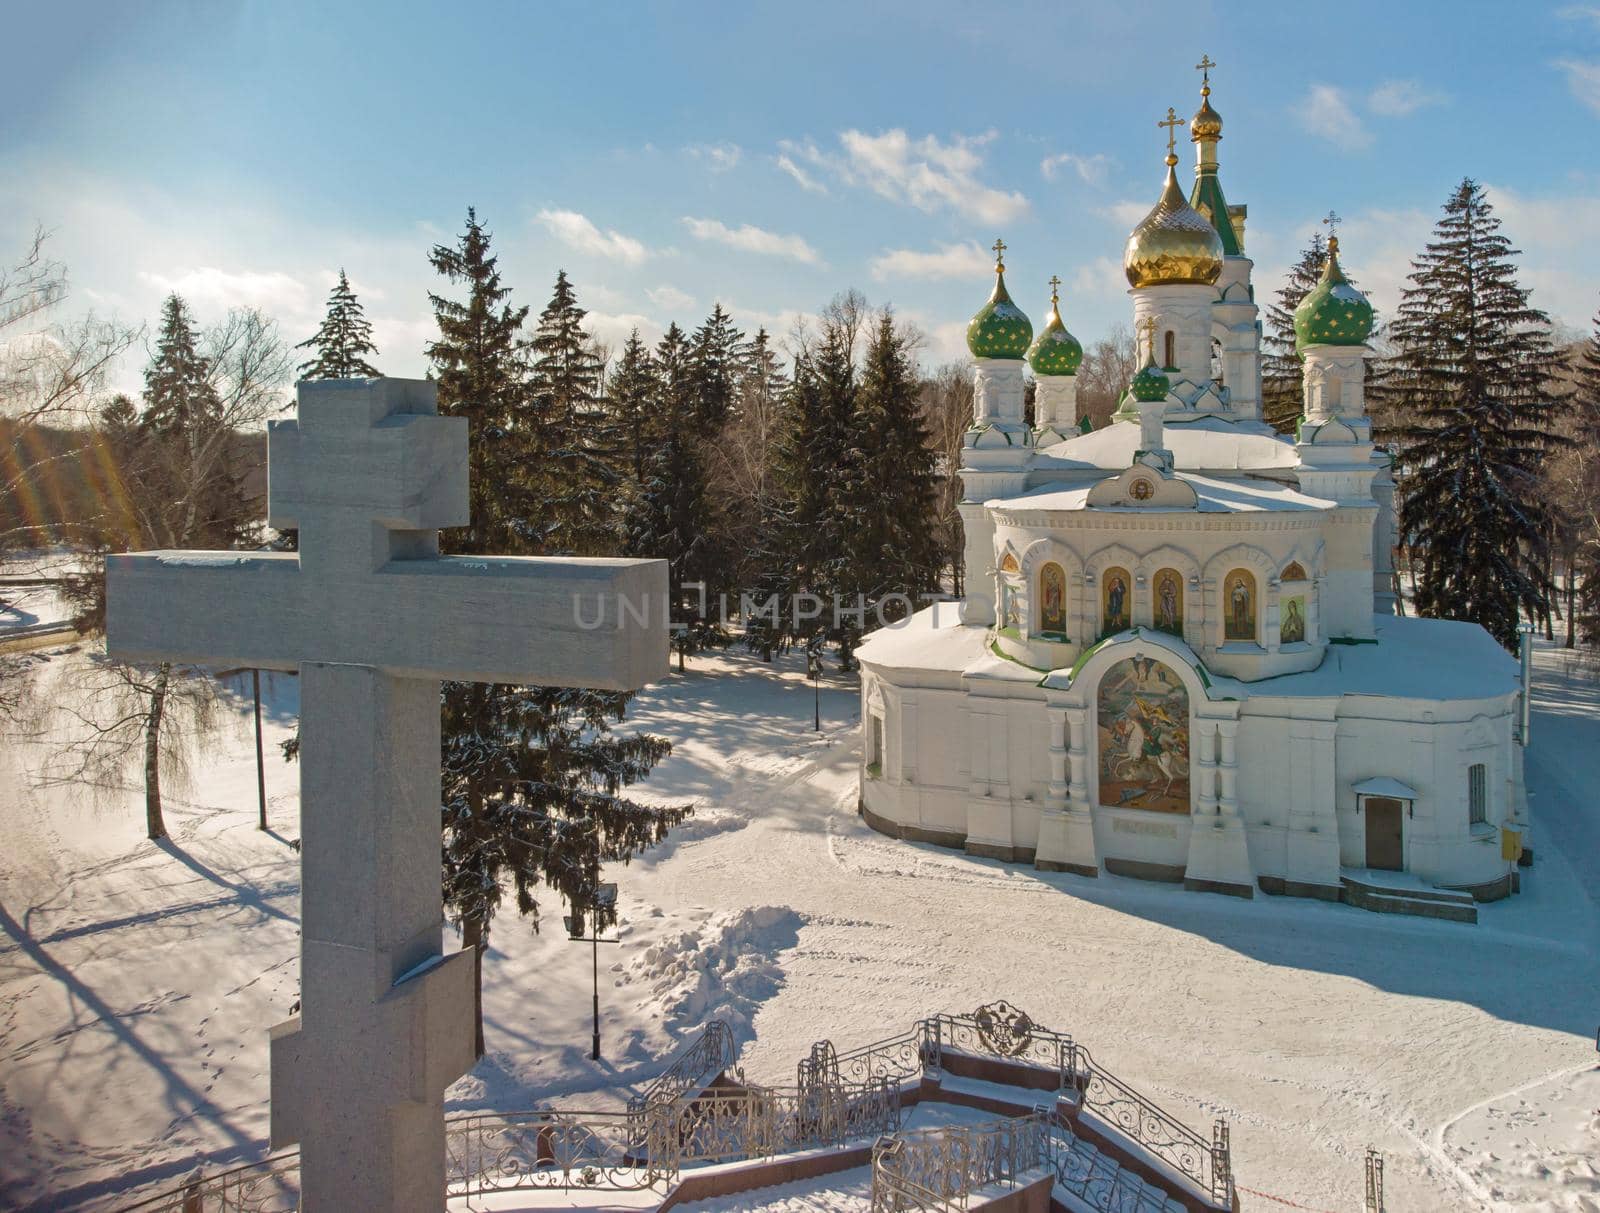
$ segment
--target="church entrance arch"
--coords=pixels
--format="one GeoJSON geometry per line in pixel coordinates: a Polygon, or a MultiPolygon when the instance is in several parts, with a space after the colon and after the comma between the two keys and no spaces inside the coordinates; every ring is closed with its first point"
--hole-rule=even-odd
{"type": "Polygon", "coordinates": [[[1368,796],[1363,798],[1363,808],[1366,821],[1365,827],[1366,867],[1370,869],[1399,871],[1404,869],[1403,852],[1403,807],[1400,800],[1389,797],[1368,796]]]}

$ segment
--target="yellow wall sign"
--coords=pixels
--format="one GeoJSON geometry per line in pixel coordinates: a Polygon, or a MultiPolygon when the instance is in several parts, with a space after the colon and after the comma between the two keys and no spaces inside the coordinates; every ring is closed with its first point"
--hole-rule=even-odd
{"type": "Polygon", "coordinates": [[[1520,858],[1522,847],[1520,830],[1502,827],[1501,834],[1501,852],[1503,861],[1515,862],[1520,858]]]}

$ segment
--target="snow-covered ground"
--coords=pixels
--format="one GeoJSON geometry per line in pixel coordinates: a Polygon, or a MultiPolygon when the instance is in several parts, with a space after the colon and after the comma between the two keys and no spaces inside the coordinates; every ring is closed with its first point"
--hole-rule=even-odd
{"type": "MultiPolygon", "coordinates": [[[[509,917],[496,924],[486,978],[487,1057],[450,1092],[453,1107],[607,1106],[654,1073],[707,1016],[727,1018],[745,1042],[740,1062],[753,1080],[793,1083],[794,1063],[823,1035],[846,1047],[904,1029],[915,1017],[1004,997],[1088,1045],[1098,1061],[1202,1128],[1227,1115],[1245,1209],[1358,1210],[1365,1146],[1384,1151],[1390,1209],[1600,1210],[1600,1080],[1593,1036],[1600,1019],[1600,689],[1564,671],[1560,650],[1540,650],[1531,774],[1538,860],[1519,898],[1483,908],[1478,926],[1374,915],[1342,906],[1262,896],[1249,903],[1130,880],[1052,875],[877,836],[855,817],[856,689],[842,677],[823,689],[824,734],[811,732],[812,691],[796,658],[772,668],[739,654],[700,659],[638,699],[631,721],[672,738],[677,751],[650,779],[649,795],[698,803],[696,816],[654,853],[609,873],[623,891],[622,943],[601,948],[603,1062],[589,1061],[590,949],[561,938],[558,905],[547,904],[544,935],[509,917]]],[[[248,698],[188,790],[169,795],[170,843],[143,839],[141,794],[132,782],[94,797],[41,782],[42,743],[10,734],[0,741],[0,1208],[107,1208],[134,1185],[171,1184],[202,1158],[219,1163],[258,1158],[266,1138],[267,1026],[287,1016],[296,991],[296,773],[273,745],[294,727],[295,680],[267,682],[269,834],[258,833],[248,698]]],[[[33,657],[42,678],[56,678],[82,656],[50,649],[33,657]]]]}

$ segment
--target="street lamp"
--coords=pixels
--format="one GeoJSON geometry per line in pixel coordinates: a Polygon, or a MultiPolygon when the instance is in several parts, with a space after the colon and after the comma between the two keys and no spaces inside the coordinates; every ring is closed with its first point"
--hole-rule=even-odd
{"type": "Polygon", "coordinates": [[[808,674],[813,682],[814,692],[814,730],[820,734],[820,675],[822,664],[821,654],[814,648],[808,648],[807,652],[808,664],[808,674]]]}
{"type": "Polygon", "coordinates": [[[601,1056],[598,986],[598,948],[601,943],[620,944],[620,938],[600,938],[599,919],[603,910],[614,910],[618,891],[616,883],[599,883],[599,824],[595,824],[590,887],[593,891],[589,907],[588,921],[590,934],[587,938],[582,933],[583,920],[577,912],[578,906],[574,905],[574,913],[563,918],[570,942],[590,942],[592,947],[592,1060],[599,1060],[601,1056]]]}

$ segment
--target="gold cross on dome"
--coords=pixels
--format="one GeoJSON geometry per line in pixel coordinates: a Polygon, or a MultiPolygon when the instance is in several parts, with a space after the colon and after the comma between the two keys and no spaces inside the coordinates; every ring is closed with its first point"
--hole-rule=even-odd
{"type": "Polygon", "coordinates": [[[1059,300],[1058,288],[1061,282],[1058,276],[1054,275],[1049,279],[1049,284],[1051,288],[1051,298],[1052,304],[1058,304],[1059,300]]]}
{"type": "Polygon", "coordinates": [[[997,238],[993,245],[991,246],[996,256],[996,266],[997,270],[1004,270],[1003,253],[1007,246],[1005,244],[1003,239],[997,238]]]}
{"type": "Polygon", "coordinates": [[[1342,217],[1338,216],[1334,210],[1330,209],[1328,213],[1320,222],[1329,228],[1330,238],[1336,239],[1338,224],[1342,222],[1342,217]]]}
{"type": "Polygon", "coordinates": [[[1174,156],[1176,139],[1175,133],[1176,127],[1187,126],[1187,120],[1177,117],[1175,108],[1169,106],[1166,119],[1158,122],[1158,127],[1166,128],[1168,132],[1168,157],[1174,156]]]}
{"type": "Polygon", "coordinates": [[[1209,59],[1208,55],[1203,54],[1202,59],[1196,66],[1196,70],[1201,70],[1203,73],[1203,86],[1209,87],[1209,70],[1217,66],[1217,64],[1209,59]]]}
{"type": "Polygon", "coordinates": [[[1147,316],[1140,326],[1145,332],[1148,358],[1153,364],[1154,338],[1157,322],[1155,316],[1147,316]]]}

